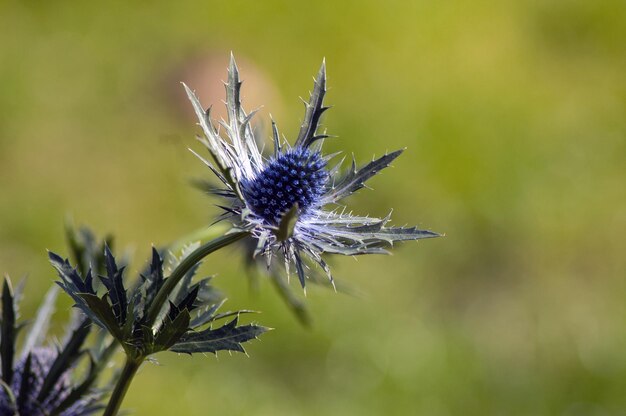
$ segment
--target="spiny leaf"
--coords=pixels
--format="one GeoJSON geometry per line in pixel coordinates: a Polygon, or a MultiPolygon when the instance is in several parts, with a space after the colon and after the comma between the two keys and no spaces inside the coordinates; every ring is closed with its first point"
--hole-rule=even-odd
{"type": "Polygon", "coordinates": [[[421,230],[414,227],[407,228],[395,227],[382,228],[377,229],[370,225],[366,225],[361,227],[335,227],[327,226],[325,232],[335,238],[342,238],[362,243],[374,243],[385,242],[390,244],[396,241],[403,241],[439,237],[440,235],[434,232],[426,230],[421,230]]]}
{"type": "Polygon", "coordinates": [[[228,73],[228,81],[226,85],[227,101],[227,108],[229,112],[229,120],[238,121],[241,109],[240,92],[241,85],[242,83],[239,78],[239,71],[233,55],[231,52],[228,73]]]}
{"type": "Polygon", "coordinates": [[[194,303],[198,295],[199,289],[199,285],[195,284],[183,299],[176,305],[172,303],[170,305],[170,310],[168,315],[171,321],[175,320],[178,315],[181,311],[186,310],[190,313],[194,308],[194,303]]]}
{"type": "Polygon", "coordinates": [[[180,339],[170,350],[174,352],[193,354],[191,353],[215,353],[221,350],[228,350],[233,351],[246,352],[241,344],[248,341],[256,338],[268,330],[267,328],[251,324],[237,327],[238,319],[236,318],[230,322],[217,329],[208,329],[197,332],[190,331],[183,335],[180,339]]]}
{"type": "Polygon", "coordinates": [[[173,291],[170,295],[170,299],[177,304],[181,303],[187,297],[189,293],[192,289],[192,282],[195,275],[201,263],[197,263],[187,272],[181,281],[173,291]]]}
{"type": "Polygon", "coordinates": [[[21,381],[17,398],[17,408],[21,411],[24,407],[25,402],[31,395],[31,391],[30,391],[33,386],[32,380],[33,376],[31,368],[32,355],[29,353],[26,358],[22,372],[21,381]]]}
{"type": "Polygon", "coordinates": [[[141,313],[142,314],[136,314],[141,317],[145,316],[154,298],[160,289],[164,281],[163,270],[163,258],[154,246],[152,249],[152,255],[148,273],[144,276],[139,277],[145,281],[140,289],[146,292],[142,294],[140,301],[143,307],[141,313]]]}
{"type": "Polygon", "coordinates": [[[74,306],[79,309],[83,314],[89,318],[96,324],[104,329],[107,329],[107,327],[101,320],[98,315],[93,312],[88,304],[85,300],[85,296],[92,296],[97,298],[96,294],[82,293],[72,291],[62,282],[54,282],[59,285],[75,302],[74,306]]]}
{"type": "Polygon", "coordinates": [[[274,120],[272,118],[271,122],[272,126],[272,132],[274,147],[274,157],[277,157],[281,152],[281,146],[279,132],[276,124],[274,120]]]}
{"type": "Polygon", "coordinates": [[[229,311],[217,314],[213,316],[209,322],[212,322],[227,318],[233,316],[237,316],[237,317],[243,314],[250,314],[259,313],[259,312],[251,310],[236,310],[234,311],[229,311]]]}
{"type": "Polygon", "coordinates": [[[152,353],[169,349],[173,345],[180,340],[184,333],[189,329],[190,317],[189,312],[185,309],[178,314],[174,320],[170,320],[169,316],[165,316],[164,322],[154,340],[153,346],[151,346],[150,351],[152,353]]]}
{"type": "MultiPolygon", "coordinates": [[[[191,185],[195,188],[207,194],[222,197],[228,199],[233,199],[237,198],[237,194],[231,189],[225,188],[219,188],[213,181],[202,178],[191,179],[191,185]]],[[[220,173],[218,172],[216,175],[220,173]]]]}
{"type": "Polygon", "coordinates": [[[84,280],[75,268],[72,268],[68,260],[61,257],[53,252],[49,251],[49,259],[52,265],[57,271],[58,274],[61,279],[60,285],[68,294],[87,293],[95,294],[93,287],[93,280],[91,271],[88,271],[84,280]]]}
{"type": "Polygon", "coordinates": [[[365,182],[376,174],[381,170],[389,166],[391,162],[401,154],[404,150],[398,150],[374,160],[357,170],[355,161],[353,159],[351,168],[339,182],[335,184],[323,198],[323,204],[332,203],[337,201],[342,198],[346,197],[363,187],[365,182]]]}
{"type": "Polygon", "coordinates": [[[100,279],[107,289],[107,292],[111,301],[115,316],[119,324],[122,325],[126,322],[126,318],[128,307],[128,302],[126,290],[125,291],[123,280],[123,274],[124,268],[118,269],[115,259],[108,246],[109,245],[105,245],[105,260],[107,276],[100,276],[100,279]]]}
{"type": "Polygon", "coordinates": [[[16,316],[13,289],[7,275],[4,281],[2,293],[2,320],[0,324],[0,356],[2,371],[2,378],[7,385],[11,385],[13,374],[13,364],[17,331],[16,324],[16,316]]]}
{"type": "Polygon", "coordinates": [[[104,329],[108,331],[111,335],[121,342],[123,342],[124,338],[123,332],[114,314],[114,313],[106,299],[106,294],[101,298],[94,294],[80,293],[76,296],[81,299],[82,303],[90,312],[88,316],[96,323],[104,329]]]}
{"type": "Polygon", "coordinates": [[[212,321],[215,313],[219,308],[225,301],[210,306],[205,309],[200,311],[197,315],[190,323],[190,328],[194,329],[202,326],[212,321]]]}
{"type": "Polygon", "coordinates": [[[316,135],[321,116],[329,107],[323,107],[323,101],[326,91],[326,66],[324,60],[315,79],[313,92],[311,94],[309,101],[306,105],[305,116],[297,139],[295,143],[295,147],[309,147],[313,142],[328,136],[324,135],[316,135]]]}
{"type": "Polygon", "coordinates": [[[298,249],[295,249],[292,254],[293,260],[295,262],[297,274],[302,288],[305,288],[305,284],[306,276],[304,271],[304,267],[303,262],[301,258],[300,253],[298,249]]]}
{"type": "Polygon", "coordinates": [[[199,290],[198,295],[196,302],[197,306],[201,307],[218,302],[223,298],[222,294],[211,284],[212,277],[208,277],[198,281],[199,290]]]}
{"type": "Polygon", "coordinates": [[[240,95],[240,91],[242,83],[239,77],[239,72],[233,54],[231,53],[230,61],[228,71],[228,81],[226,85],[226,100],[228,115],[228,119],[229,125],[224,125],[228,130],[228,134],[232,141],[234,149],[240,161],[246,171],[252,171],[250,156],[254,155],[247,152],[249,148],[245,141],[245,129],[249,127],[245,121],[246,117],[241,107],[240,95]]]}
{"type": "MultiPolygon", "coordinates": [[[[227,162],[231,157],[231,149],[226,148],[223,144],[218,132],[211,121],[210,108],[205,111],[199,100],[193,91],[187,85],[183,83],[184,88],[198,118],[198,119],[206,138],[198,138],[198,140],[205,145],[221,173],[217,176],[232,189],[236,189],[236,183],[232,179],[229,169],[229,163],[227,162]]],[[[199,155],[192,151],[197,156],[208,166],[212,168],[211,164],[199,155]]]]}
{"type": "Polygon", "coordinates": [[[38,402],[43,402],[48,396],[59,379],[68,369],[72,367],[80,355],[82,347],[86,339],[89,334],[92,323],[89,319],[85,319],[81,323],[71,334],[64,346],[56,358],[47,374],[37,397],[38,402]]]}

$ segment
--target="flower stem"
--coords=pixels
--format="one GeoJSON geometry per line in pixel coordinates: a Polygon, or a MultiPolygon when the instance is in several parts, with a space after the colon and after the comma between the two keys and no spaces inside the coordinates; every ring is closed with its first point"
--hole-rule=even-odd
{"type": "Polygon", "coordinates": [[[232,227],[232,225],[222,222],[209,226],[211,227],[203,227],[191,232],[176,240],[168,246],[168,250],[174,253],[180,252],[184,247],[192,242],[200,241],[202,242],[213,239],[226,234],[232,227]]]}
{"type": "Polygon", "coordinates": [[[103,416],[115,416],[118,412],[125,395],[130,385],[132,380],[140,366],[144,358],[134,359],[127,356],[125,364],[105,410],[103,416]]]}
{"type": "Polygon", "coordinates": [[[165,281],[163,285],[155,297],[148,311],[147,318],[147,325],[151,327],[154,323],[158,316],[169,295],[174,289],[179,282],[189,270],[205,257],[213,252],[237,241],[248,235],[249,231],[240,231],[221,236],[204,244],[184,258],[181,262],[165,281]]]}

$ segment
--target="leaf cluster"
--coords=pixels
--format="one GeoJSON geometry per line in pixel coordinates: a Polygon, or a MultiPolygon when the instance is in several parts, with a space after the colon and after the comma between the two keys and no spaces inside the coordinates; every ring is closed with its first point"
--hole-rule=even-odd
{"type": "MultiPolygon", "coordinates": [[[[150,262],[132,286],[125,282],[126,267],[119,265],[109,247],[104,245],[104,273],[96,275],[90,268],[83,274],[67,260],[52,252],[48,256],[60,279],[57,284],[71,296],[78,308],[95,323],[113,336],[120,344],[128,356],[140,360],[157,352],[168,350],[180,353],[214,353],[220,350],[227,350],[244,352],[243,343],[256,338],[268,329],[254,324],[238,325],[239,314],[251,311],[217,312],[223,303],[210,283],[211,277],[193,282],[199,263],[190,269],[167,297],[167,301],[152,320],[150,312],[166,281],[163,254],[153,247],[150,262]],[[217,320],[232,317],[230,321],[214,329],[217,320]]],[[[173,268],[184,259],[184,255],[179,259],[173,259],[173,268]]]]}
{"type": "Polygon", "coordinates": [[[51,416],[59,415],[80,401],[88,404],[81,414],[89,414],[101,408],[96,398],[100,396],[100,391],[94,388],[98,376],[108,361],[113,350],[99,345],[103,340],[99,340],[91,349],[85,345],[91,329],[91,322],[87,317],[75,322],[62,344],[54,347],[54,358],[46,374],[37,374],[32,362],[34,351],[41,346],[47,331],[58,291],[56,286],[49,291],[32,324],[24,342],[21,355],[23,362],[16,389],[16,367],[17,363],[16,348],[18,334],[29,324],[18,322],[18,305],[23,285],[14,290],[8,275],[4,281],[2,289],[2,318],[0,322],[0,358],[2,371],[0,384],[3,391],[3,396],[8,399],[3,410],[13,412],[10,414],[26,414],[23,409],[29,409],[34,405],[43,409],[51,416]],[[59,386],[63,377],[75,368],[79,360],[84,357],[88,358],[89,365],[84,376],[65,393],[61,401],[57,396],[59,386]]]}

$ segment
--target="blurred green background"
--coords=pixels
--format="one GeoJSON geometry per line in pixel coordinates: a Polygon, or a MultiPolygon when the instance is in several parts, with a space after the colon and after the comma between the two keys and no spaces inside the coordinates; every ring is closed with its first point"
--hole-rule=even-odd
{"type": "MultiPolygon", "coordinates": [[[[146,365],[135,380],[124,406],[141,415],[626,415],[626,4],[622,1],[316,1],[128,2],[10,1],[0,1],[0,272],[30,276],[22,315],[29,317],[55,276],[46,261],[45,248],[64,252],[63,225],[65,215],[117,236],[118,247],[134,246],[134,271],[142,265],[152,243],[165,244],[209,223],[217,212],[211,201],[189,186],[189,179],[210,174],[185,148],[201,149],[192,137],[199,132],[179,80],[198,90],[204,103],[221,106],[228,53],[235,52],[244,82],[243,98],[248,110],[262,104],[260,128],[268,135],[270,111],[287,138],[294,140],[303,112],[298,96],[306,97],[323,56],[328,62],[330,110],[323,123],[340,138],[326,142],[327,151],[355,152],[359,162],[406,145],[406,153],[370,184],[376,191],[363,190],[347,202],[359,214],[385,215],[393,206],[395,225],[413,224],[448,234],[445,238],[399,246],[392,257],[334,258],[335,276],[358,291],[361,296],[347,296],[311,286],[306,300],[316,320],[311,331],[299,325],[265,280],[258,295],[250,293],[238,255],[231,249],[211,257],[204,271],[218,274],[215,282],[230,298],[228,306],[261,310],[258,322],[277,329],[247,347],[250,356],[221,354],[217,357],[159,355],[160,366],[146,365]]],[[[64,298],[57,319],[66,318],[70,302],[64,298]]]]}

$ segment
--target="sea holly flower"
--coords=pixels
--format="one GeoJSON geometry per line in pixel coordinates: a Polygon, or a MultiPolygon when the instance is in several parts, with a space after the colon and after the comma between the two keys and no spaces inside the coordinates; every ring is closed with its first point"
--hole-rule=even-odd
{"type": "Polygon", "coordinates": [[[240,97],[241,82],[235,61],[231,54],[226,87],[226,103],[228,119],[218,122],[225,135],[211,118],[211,108],[205,110],[192,90],[184,85],[205,136],[199,138],[211,154],[212,162],[197,155],[208,166],[221,182],[221,186],[209,191],[226,201],[220,206],[224,211],[218,220],[231,220],[237,227],[248,231],[256,241],[255,255],[263,255],[269,267],[275,255],[281,254],[288,275],[293,264],[301,284],[305,286],[307,259],[320,266],[332,282],[330,269],[322,257],[324,253],[354,255],[387,253],[386,247],[398,241],[437,237],[437,233],[416,228],[388,227],[389,217],[381,218],[354,215],[339,204],[346,197],[365,186],[365,182],[386,167],[401,154],[402,150],[391,152],[358,168],[353,158],[351,168],[341,174],[341,162],[332,167],[328,165],[334,155],[324,155],[321,150],[324,139],[329,137],[320,127],[321,116],[329,108],[322,103],[326,92],[326,70],[324,62],[316,77],[300,130],[293,146],[281,140],[276,124],[272,121],[274,149],[272,155],[262,155],[250,122],[256,111],[247,114],[241,106],[240,97]]]}
{"type": "MultiPolygon", "coordinates": [[[[210,191],[226,200],[220,220],[230,219],[235,225],[234,229],[206,243],[188,246],[178,258],[167,252],[154,248],[147,266],[134,281],[128,282],[126,263],[115,258],[108,242],[99,243],[89,230],[68,233],[73,262],[49,251],[49,258],[59,277],[57,283],[74,301],[77,308],[83,312],[81,323],[77,326],[63,350],[57,351],[53,362],[48,356],[56,352],[32,347],[15,368],[13,357],[16,330],[14,309],[3,308],[0,350],[5,408],[4,413],[48,414],[52,415],[87,414],[93,410],[92,402],[81,401],[106,357],[119,345],[126,356],[103,416],[115,416],[137,371],[144,361],[157,352],[170,351],[177,353],[214,353],[223,350],[244,352],[243,344],[256,338],[269,329],[253,324],[239,325],[239,315],[251,311],[217,312],[223,303],[207,278],[193,281],[203,258],[224,247],[246,238],[253,243],[250,258],[263,258],[272,275],[280,263],[271,261],[280,254],[287,272],[293,265],[304,288],[309,262],[317,264],[333,283],[330,270],[322,256],[326,253],[348,255],[387,253],[386,247],[398,241],[437,237],[436,233],[415,228],[388,227],[389,217],[379,218],[353,215],[340,205],[342,199],[365,186],[365,182],[390,164],[402,151],[389,153],[357,169],[354,159],[347,173],[340,174],[342,162],[330,167],[333,155],[324,155],[321,150],[326,133],[318,131],[322,114],[328,109],[323,103],[326,87],[325,63],[318,73],[299,134],[293,146],[281,140],[277,127],[272,123],[274,150],[272,155],[263,155],[257,144],[250,122],[255,112],[248,114],[241,108],[239,70],[231,56],[226,87],[228,120],[220,123],[226,132],[223,138],[210,117],[210,109],[205,111],[192,91],[185,86],[205,135],[201,140],[210,152],[214,162],[204,160],[223,185],[210,191]],[[88,329],[98,326],[113,340],[94,361],[86,380],[75,388],[69,385],[65,374],[77,360],[88,329]],[[39,383],[33,373],[46,372],[39,383]]],[[[10,290],[5,289],[3,304],[15,304],[10,290]]]]}
{"type": "Polygon", "coordinates": [[[56,287],[49,291],[24,341],[20,354],[16,356],[16,340],[18,332],[26,325],[17,322],[17,305],[21,289],[14,291],[7,276],[4,282],[2,293],[2,319],[0,335],[0,353],[2,372],[0,395],[0,415],[56,416],[85,416],[94,414],[103,408],[101,401],[103,393],[94,386],[97,377],[106,364],[113,351],[112,347],[104,348],[99,345],[87,350],[85,343],[92,327],[91,322],[83,318],[76,320],[61,346],[48,346],[43,344],[58,291],[56,287]],[[77,377],[78,368],[76,363],[84,356],[89,357],[89,366],[81,378],[77,377]]]}
{"type": "Polygon", "coordinates": [[[95,324],[113,337],[113,345],[120,345],[127,357],[103,415],[109,416],[117,414],[124,396],[135,374],[143,362],[157,352],[169,350],[178,353],[216,353],[223,350],[245,352],[243,344],[258,337],[269,329],[253,324],[239,325],[239,315],[253,311],[243,310],[218,312],[224,302],[210,283],[211,277],[201,279],[194,283],[194,278],[204,256],[236,240],[231,236],[224,236],[214,240],[207,252],[198,243],[185,246],[180,256],[153,248],[150,260],[145,268],[133,282],[128,283],[126,266],[116,259],[107,242],[96,243],[93,233],[86,229],[75,232],[70,228],[68,235],[75,267],[69,260],[49,251],[49,260],[59,276],[57,283],[74,301],[77,308],[82,311],[86,322],[95,324]],[[98,246],[103,249],[102,255],[98,254],[98,246]]]}

